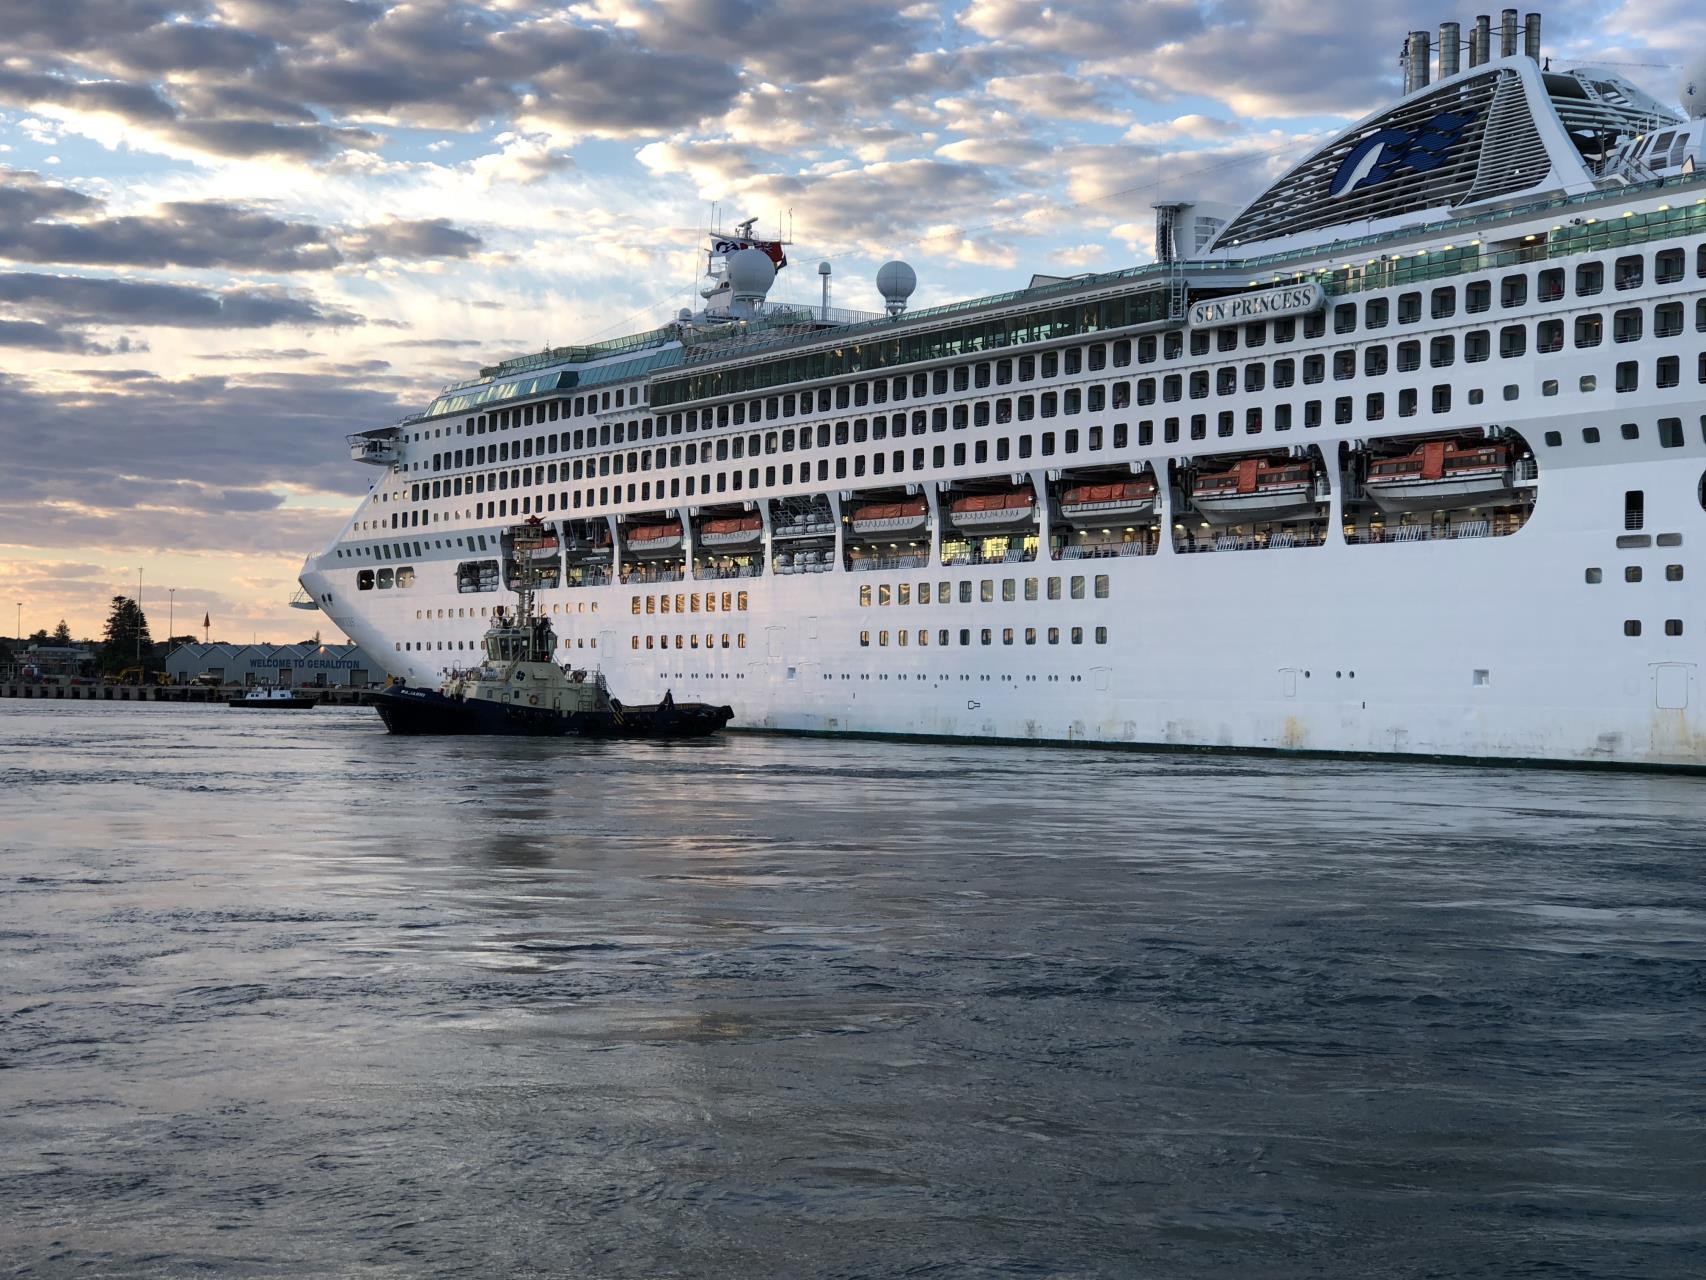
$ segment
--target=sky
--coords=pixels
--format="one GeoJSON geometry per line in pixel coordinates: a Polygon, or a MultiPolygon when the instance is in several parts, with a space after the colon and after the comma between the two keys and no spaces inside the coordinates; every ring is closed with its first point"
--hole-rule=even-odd
{"type": "MultiPolygon", "coordinates": [[[[97,636],[112,595],[141,593],[155,636],[198,630],[206,613],[216,640],[339,639],[323,615],[287,608],[303,556],[332,538],[379,472],[349,460],[344,436],[422,409],[439,388],[505,356],[655,327],[695,301],[706,229],[747,218],[796,242],[771,298],[817,300],[819,259],[833,263],[836,306],[877,311],[876,266],[902,256],[918,270],[915,307],[1022,286],[1032,274],[1111,270],[1150,260],[1154,199],[1245,200],[1339,128],[1396,97],[1404,32],[1476,14],[1375,0],[1094,0],[1056,4],[1003,0],[903,7],[880,0],[599,0],[565,5],[516,0],[4,0],[0,25],[0,635],[69,623],[77,635],[97,636]]],[[[1606,61],[1668,103],[1676,100],[1677,66],[1706,52],[1706,9],[1695,0],[1570,1],[1545,8],[1545,51],[1559,62],[1606,61]]]]}

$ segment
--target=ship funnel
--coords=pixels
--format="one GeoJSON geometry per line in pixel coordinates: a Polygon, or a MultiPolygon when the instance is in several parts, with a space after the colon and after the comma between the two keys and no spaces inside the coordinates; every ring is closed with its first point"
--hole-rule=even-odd
{"type": "Polygon", "coordinates": [[[1438,75],[1441,80],[1457,74],[1460,68],[1461,32],[1460,24],[1453,22],[1443,22],[1438,29],[1438,75]]]}
{"type": "Polygon", "coordinates": [[[1529,58],[1537,62],[1541,60],[1541,14],[1533,11],[1524,17],[1524,51],[1529,58]]]}
{"type": "Polygon", "coordinates": [[[1518,11],[1514,9],[1501,10],[1500,27],[1500,39],[1501,57],[1510,57],[1518,52],[1518,11]]]}
{"type": "Polygon", "coordinates": [[[1480,15],[1476,19],[1474,28],[1470,39],[1470,64],[1472,68],[1484,64],[1490,60],[1490,50],[1491,28],[1489,15],[1480,15]]]}
{"type": "Polygon", "coordinates": [[[1408,94],[1428,85],[1430,81],[1429,54],[1429,34],[1425,31],[1412,31],[1407,37],[1404,54],[1404,92],[1408,94]]]}

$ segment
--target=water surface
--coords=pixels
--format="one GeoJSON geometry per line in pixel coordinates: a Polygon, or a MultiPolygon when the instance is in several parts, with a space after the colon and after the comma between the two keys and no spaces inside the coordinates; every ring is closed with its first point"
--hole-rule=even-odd
{"type": "Polygon", "coordinates": [[[1210,1277],[1695,1277],[1706,1273],[1706,842],[1699,832],[1706,782],[1687,777],[729,737],[686,745],[391,739],[363,709],[230,713],[221,707],[0,703],[0,1273],[28,1275],[1099,1276],[1210,1277]]]}

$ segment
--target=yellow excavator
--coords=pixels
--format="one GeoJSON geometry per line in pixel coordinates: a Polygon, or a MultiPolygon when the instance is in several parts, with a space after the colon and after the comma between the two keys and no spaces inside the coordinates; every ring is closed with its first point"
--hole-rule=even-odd
{"type": "Polygon", "coordinates": [[[150,673],[139,667],[132,667],[121,670],[115,678],[116,683],[124,686],[165,687],[170,685],[170,677],[164,672],[154,672],[150,673]]]}

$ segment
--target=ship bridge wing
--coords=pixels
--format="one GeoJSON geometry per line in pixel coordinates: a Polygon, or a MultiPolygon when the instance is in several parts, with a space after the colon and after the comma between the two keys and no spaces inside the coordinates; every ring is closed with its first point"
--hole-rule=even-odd
{"type": "Polygon", "coordinates": [[[1591,82],[1576,73],[1546,73],[1532,58],[1519,54],[1485,63],[1412,92],[1391,107],[1368,116],[1309,155],[1233,217],[1212,244],[1211,253],[1239,255],[1310,246],[1460,216],[1467,210],[1520,196],[1527,200],[1590,191],[1599,180],[1595,156],[1603,157],[1619,138],[1665,122],[1666,112],[1650,99],[1616,101],[1599,72],[1591,82]],[[1590,117],[1595,130],[1583,131],[1590,117]]]}

